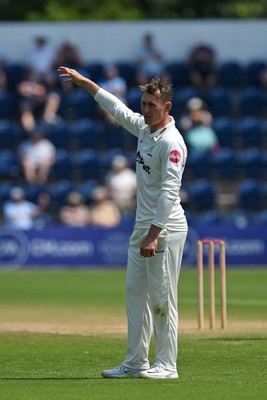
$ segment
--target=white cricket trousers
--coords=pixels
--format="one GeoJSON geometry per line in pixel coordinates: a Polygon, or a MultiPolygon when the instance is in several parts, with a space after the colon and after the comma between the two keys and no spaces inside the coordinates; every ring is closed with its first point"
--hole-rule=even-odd
{"type": "Polygon", "coordinates": [[[146,235],[147,231],[135,229],[130,239],[128,255],[126,286],[126,307],[128,326],[128,340],[126,354],[126,358],[124,364],[131,368],[150,368],[148,357],[151,337],[154,330],[154,335],[156,354],[155,363],[159,363],[168,370],[176,371],[176,365],[178,353],[178,282],[181,266],[183,251],[186,238],[188,232],[181,232],[162,230],[158,239],[157,256],[146,258],[140,255],[140,243],[146,235]]]}

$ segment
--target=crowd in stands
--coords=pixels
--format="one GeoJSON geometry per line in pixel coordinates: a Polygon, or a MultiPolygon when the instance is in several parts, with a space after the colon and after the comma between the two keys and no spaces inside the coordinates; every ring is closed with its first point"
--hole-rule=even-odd
{"type": "Polygon", "coordinates": [[[140,51],[132,59],[108,64],[85,60],[77,45],[68,41],[62,43],[58,49],[53,49],[46,37],[40,36],[34,38],[34,46],[21,63],[11,63],[0,52],[0,183],[1,223],[6,226],[26,229],[43,227],[49,224],[60,224],[79,227],[98,226],[114,227],[124,222],[133,222],[135,210],[135,159],[136,139],[113,121],[110,116],[105,114],[83,89],[71,84],[66,85],[58,77],[56,71],[61,64],[78,70],[118,97],[136,112],[140,112],[140,85],[156,75],[162,75],[173,84],[173,103],[172,114],[187,144],[189,153],[182,191],[182,198],[189,222],[218,223],[227,220],[240,226],[252,217],[260,223],[267,223],[266,211],[267,205],[267,65],[267,59],[247,61],[246,65],[234,60],[221,61],[215,49],[207,43],[196,43],[184,60],[169,61],[157,45],[155,36],[149,32],[141,38],[140,51]]]}

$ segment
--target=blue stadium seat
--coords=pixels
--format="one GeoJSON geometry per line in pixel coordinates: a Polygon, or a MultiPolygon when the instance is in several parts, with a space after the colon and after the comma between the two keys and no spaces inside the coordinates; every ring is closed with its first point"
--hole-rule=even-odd
{"type": "Polygon", "coordinates": [[[264,110],[263,109],[264,99],[262,90],[256,87],[251,86],[245,88],[240,91],[239,98],[239,103],[241,115],[244,117],[249,116],[254,116],[258,117],[261,116],[264,110]]]}
{"type": "MultiPolygon", "coordinates": [[[[0,119],[0,149],[5,149],[14,150],[16,143],[16,136],[13,122],[9,119],[0,119]]],[[[1,109],[1,104],[0,107],[1,109]]]]}
{"type": "Polygon", "coordinates": [[[125,150],[127,152],[136,152],[138,141],[138,137],[134,136],[135,135],[129,134],[126,130],[124,137],[123,150],[125,150]]]}
{"type": "Polygon", "coordinates": [[[200,179],[195,181],[190,185],[189,192],[189,197],[195,211],[198,212],[202,212],[215,209],[216,207],[216,200],[217,188],[215,184],[206,179],[200,179]]]}
{"type": "Polygon", "coordinates": [[[256,226],[267,227],[267,210],[265,210],[257,213],[253,218],[253,222],[256,226]]]}
{"type": "Polygon", "coordinates": [[[172,82],[174,88],[185,87],[189,85],[190,84],[189,77],[189,71],[188,67],[185,62],[181,61],[174,61],[167,63],[164,69],[170,75],[172,82]]]}
{"type": "Polygon", "coordinates": [[[74,121],[71,127],[71,131],[72,135],[76,140],[77,146],[79,150],[90,148],[95,149],[101,146],[105,140],[105,129],[104,124],[100,122],[90,118],[81,118],[74,121]]]}
{"type": "Polygon", "coordinates": [[[107,171],[111,169],[112,168],[112,164],[115,158],[120,155],[127,157],[127,155],[124,150],[120,147],[116,147],[118,148],[111,148],[104,153],[98,153],[98,157],[100,166],[100,168],[107,170],[107,171]]]}
{"type": "Polygon", "coordinates": [[[4,70],[7,76],[8,80],[8,85],[10,90],[13,91],[15,90],[17,85],[21,82],[25,73],[26,67],[26,65],[21,63],[20,63],[13,62],[9,63],[4,66],[4,70]]]}
{"type": "Polygon", "coordinates": [[[263,143],[264,135],[264,129],[262,121],[259,118],[251,116],[250,117],[246,117],[241,119],[240,120],[237,124],[237,128],[238,130],[241,143],[245,148],[250,147],[261,147],[263,143]]]}
{"type": "Polygon", "coordinates": [[[14,186],[14,183],[11,181],[3,181],[5,182],[1,182],[0,189],[0,203],[2,204],[7,200],[9,199],[10,189],[11,191],[12,186],[14,186]]]}
{"type": "Polygon", "coordinates": [[[97,104],[93,98],[83,89],[79,88],[76,88],[73,93],[69,94],[67,97],[67,101],[68,115],[69,119],[89,118],[95,118],[95,117],[97,113],[97,104]]]}
{"type": "MultiPolygon", "coordinates": [[[[266,122],[267,114],[267,92],[266,90],[262,90],[261,94],[262,96],[262,113],[261,117],[265,119],[266,122]]],[[[266,128],[266,132],[267,134],[267,130],[266,128]]]]}
{"type": "Polygon", "coordinates": [[[191,226],[196,225],[198,221],[198,218],[194,213],[187,210],[185,210],[185,213],[188,225],[191,226]]]}
{"type": "Polygon", "coordinates": [[[215,118],[221,116],[231,116],[232,110],[231,98],[229,92],[229,91],[222,87],[217,87],[210,89],[210,90],[207,94],[206,98],[208,107],[211,113],[215,118]]]}
{"type": "Polygon", "coordinates": [[[0,177],[10,177],[10,178],[19,176],[19,175],[21,171],[19,163],[17,158],[13,151],[9,150],[4,150],[0,151],[0,177]]]}
{"type": "Polygon", "coordinates": [[[219,84],[220,84],[225,87],[230,88],[240,88],[244,81],[244,69],[242,64],[236,60],[228,60],[223,62],[219,65],[218,70],[219,84]]]}
{"type": "Polygon", "coordinates": [[[76,186],[69,180],[60,180],[55,183],[50,185],[49,192],[51,199],[55,205],[56,209],[62,206],[66,201],[66,199],[68,195],[71,191],[76,190],[76,186]]]}
{"type": "Polygon", "coordinates": [[[60,120],[53,122],[55,123],[48,124],[48,123],[44,125],[44,131],[47,138],[48,139],[52,142],[57,149],[70,149],[70,133],[69,124],[64,120],[60,119],[60,120]]]}
{"type": "Polygon", "coordinates": [[[261,71],[267,67],[267,64],[265,59],[257,59],[250,61],[246,66],[245,68],[246,72],[246,76],[247,84],[250,85],[255,86],[259,86],[260,84],[260,75],[261,71]]]}
{"type": "Polygon", "coordinates": [[[50,175],[53,179],[58,180],[71,180],[72,178],[72,169],[70,153],[67,150],[61,149],[56,151],[56,158],[55,162],[52,166],[50,171],[50,175]]]}
{"type": "MultiPolygon", "coordinates": [[[[267,152],[266,150],[262,150],[261,152],[261,156],[262,172],[262,176],[267,182],[267,152]]],[[[267,203],[266,206],[267,208],[267,203]]]]}
{"type": "Polygon", "coordinates": [[[43,184],[44,185],[32,184],[26,184],[25,183],[24,188],[26,195],[27,200],[28,200],[36,204],[37,204],[39,195],[42,193],[50,193],[49,185],[43,184]]]}
{"type": "Polygon", "coordinates": [[[223,179],[233,179],[237,178],[238,172],[238,166],[236,153],[233,149],[229,148],[222,148],[221,150],[216,153],[211,155],[210,159],[211,167],[213,170],[216,177],[223,179]]]}
{"type": "Polygon", "coordinates": [[[237,157],[238,163],[238,167],[240,172],[240,176],[244,178],[251,178],[258,179],[263,178],[264,173],[263,162],[263,154],[261,150],[257,148],[247,148],[240,152],[237,157]]]}
{"type": "Polygon", "coordinates": [[[238,138],[237,131],[237,127],[236,123],[233,119],[228,117],[222,116],[223,117],[218,117],[214,119],[212,126],[218,138],[220,146],[223,147],[235,148],[237,144],[237,136],[238,138]]]}
{"type": "Polygon", "coordinates": [[[253,221],[253,219],[250,212],[241,209],[237,209],[233,211],[226,217],[225,222],[228,225],[239,229],[243,229],[248,227],[252,225],[253,221]]]}
{"type": "Polygon", "coordinates": [[[205,226],[216,226],[221,225],[224,223],[224,219],[223,217],[218,211],[214,210],[209,210],[200,214],[198,218],[198,224],[205,226]]]}
{"type": "Polygon", "coordinates": [[[133,87],[128,90],[126,96],[126,101],[129,108],[135,112],[140,113],[141,113],[141,96],[142,94],[139,88],[140,87],[133,87]]]}
{"type": "Polygon", "coordinates": [[[98,185],[99,187],[99,183],[98,181],[93,179],[90,179],[85,181],[79,186],[78,190],[84,198],[86,202],[88,202],[92,201],[92,194],[94,190],[98,185]]]}
{"type": "Polygon", "coordinates": [[[130,165],[133,170],[136,170],[136,150],[134,150],[129,153],[127,154],[126,152],[127,159],[128,157],[129,163],[130,165]]]}
{"type": "Polygon", "coordinates": [[[194,97],[198,97],[202,98],[202,92],[198,89],[195,87],[189,86],[179,89],[177,89],[173,90],[172,111],[173,115],[180,118],[181,114],[181,113],[185,112],[186,104],[188,100],[194,97]]]}
{"type": "Polygon", "coordinates": [[[240,206],[243,210],[248,211],[260,211],[262,207],[263,203],[263,196],[261,184],[256,180],[254,179],[246,179],[242,181],[238,184],[237,191],[240,206]]]}
{"type": "Polygon", "coordinates": [[[109,149],[124,148],[127,142],[129,134],[130,136],[131,134],[126,131],[123,127],[117,124],[110,123],[106,123],[104,124],[105,132],[105,140],[106,148],[109,149]]]}
{"type": "Polygon", "coordinates": [[[267,184],[265,180],[263,184],[262,182],[261,191],[262,189],[262,195],[263,209],[267,210],[267,184]]]}
{"type": "MultiPolygon", "coordinates": [[[[106,174],[110,172],[112,168],[112,164],[115,157],[119,155],[121,155],[128,158],[131,168],[132,166],[131,161],[132,163],[131,157],[129,157],[129,154],[125,152],[122,148],[118,147],[119,148],[112,148],[103,153],[98,151],[97,155],[99,168],[99,173],[98,178],[101,180],[105,179],[106,174]]],[[[134,169],[135,167],[135,161],[134,163],[134,169]]],[[[136,152],[135,154],[135,159],[136,157],[136,152]]]]}
{"type": "Polygon", "coordinates": [[[93,80],[96,82],[100,81],[103,77],[104,73],[104,63],[100,61],[101,62],[97,62],[87,63],[84,67],[93,80]]]}
{"type": "Polygon", "coordinates": [[[209,152],[195,151],[190,151],[188,154],[187,162],[185,170],[185,175],[190,177],[193,179],[206,178],[210,178],[212,173],[211,164],[211,155],[209,152]]]}
{"type": "Polygon", "coordinates": [[[16,118],[17,116],[18,109],[17,108],[17,103],[16,98],[13,93],[6,91],[0,91],[0,118],[5,118],[9,119],[16,118]]]}
{"type": "Polygon", "coordinates": [[[81,180],[95,179],[99,179],[100,171],[100,166],[99,159],[98,155],[95,150],[91,149],[84,149],[72,155],[72,166],[76,171],[81,180]]]}
{"type": "Polygon", "coordinates": [[[126,81],[128,88],[130,88],[136,85],[136,77],[137,69],[134,63],[125,61],[116,61],[115,65],[118,69],[120,76],[126,81]]]}

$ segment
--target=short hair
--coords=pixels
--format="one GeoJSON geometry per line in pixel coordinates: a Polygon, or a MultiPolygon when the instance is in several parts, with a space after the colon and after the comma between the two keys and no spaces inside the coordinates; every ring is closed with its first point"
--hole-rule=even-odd
{"type": "Polygon", "coordinates": [[[154,77],[149,83],[142,85],[139,86],[142,92],[143,93],[147,93],[153,95],[160,95],[161,98],[163,102],[173,101],[172,100],[172,85],[167,80],[162,78],[158,76],[154,77]]]}

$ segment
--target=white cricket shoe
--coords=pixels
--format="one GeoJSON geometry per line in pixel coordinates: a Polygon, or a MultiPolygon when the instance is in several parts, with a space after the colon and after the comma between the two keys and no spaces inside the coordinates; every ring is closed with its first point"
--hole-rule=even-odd
{"type": "Polygon", "coordinates": [[[145,370],[139,369],[132,369],[123,364],[120,365],[112,369],[107,370],[103,370],[101,374],[103,377],[104,378],[124,378],[129,377],[138,378],[140,373],[141,372],[145,370]]]}
{"type": "Polygon", "coordinates": [[[161,365],[159,364],[155,364],[150,368],[144,371],[140,372],[139,377],[139,378],[154,379],[176,379],[178,378],[178,374],[177,371],[173,371],[167,370],[161,365]]]}

